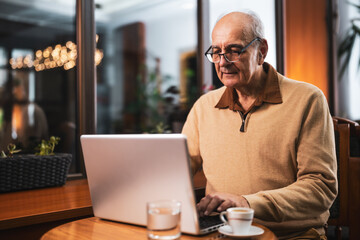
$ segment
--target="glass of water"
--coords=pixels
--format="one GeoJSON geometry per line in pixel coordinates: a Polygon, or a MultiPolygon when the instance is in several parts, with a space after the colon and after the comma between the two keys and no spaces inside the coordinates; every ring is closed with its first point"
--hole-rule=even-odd
{"type": "Polygon", "coordinates": [[[181,213],[181,202],[174,200],[161,200],[159,201],[147,202],[147,231],[148,239],[159,239],[164,240],[179,239],[181,235],[180,225],[181,213]]]}

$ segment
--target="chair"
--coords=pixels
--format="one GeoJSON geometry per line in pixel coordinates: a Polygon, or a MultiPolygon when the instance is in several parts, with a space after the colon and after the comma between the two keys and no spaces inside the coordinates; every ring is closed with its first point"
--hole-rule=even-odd
{"type": "Polygon", "coordinates": [[[350,123],[339,123],[338,119],[333,117],[334,130],[335,134],[336,150],[336,154],[338,166],[338,181],[339,193],[330,209],[330,218],[328,224],[335,227],[335,231],[336,237],[339,240],[341,239],[342,231],[342,226],[349,226],[348,215],[349,215],[348,208],[349,191],[348,190],[348,171],[349,165],[348,165],[350,154],[350,123]]]}
{"type": "Polygon", "coordinates": [[[350,193],[349,200],[349,227],[350,231],[349,234],[349,238],[350,240],[355,239],[359,239],[360,233],[360,157],[350,157],[349,162],[349,195],[350,193]]]}
{"type": "Polygon", "coordinates": [[[359,134],[360,132],[359,123],[355,121],[352,121],[352,120],[341,117],[333,116],[333,120],[336,120],[338,124],[348,123],[350,124],[351,134],[359,134]]]}
{"type": "Polygon", "coordinates": [[[333,117],[333,119],[337,121],[338,124],[350,124],[350,148],[349,152],[350,155],[348,163],[347,181],[348,181],[348,210],[348,215],[349,239],[351,240],[355,239],[359,239],[360,233],[360,127],[359,122],[352,121],[348,119],[339,117],[333,117]]]}
{"type": "Polygon", "coordinates": [[[330,217],[328,224],[335,227],[336,239],[342,239],[342,227],[349,227],[349,239],[352,240],[358,239],[360,235],[360,154],[360,127],[358,123],[348,119],[334,116],[333,119],[336,144],[336,151],[338,166],[339,193],[334,203],[330,209],[330,217]]]}
{"type": "Polygon", "coordinates": [[[339,124],[346,123],[350,124],[350,156],[353,157],[360,157],[360,127],[359,123],[345,118],[339,117],[335,117],[334,115],[333,119],[335,119],[339,124]]]}

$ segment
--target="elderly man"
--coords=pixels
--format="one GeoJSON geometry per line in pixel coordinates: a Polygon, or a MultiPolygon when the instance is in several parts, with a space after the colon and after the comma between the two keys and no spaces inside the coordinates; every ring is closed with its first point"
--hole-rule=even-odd
{"type": "Polygon", "coordinates": [[[214,63],[218,77],[225,86],[205,94],[195,103],[189,114],[182,132],[187,136],[192,168],[194,173],[202,167],[207,179],[206,195],[197,205],[200,215],[208,215],[215,211],[219,212],[233,206],[252,207],[255,211],[255,220],[271,229],[281,239],[286,239],[300,237],[304,239],[325,239],[323,226],[328,220],[330,207],[337,194],[336,160],[332,119],[323,93],[313,85],[289,79],[276,72],[274,68],[264,61],[268,51],[267,41],[264,39],[262,23],[254,13],[232,12],[221,18],[216,24],[212,33],[212,44],[206,53],[207,58],[214,63]]]}

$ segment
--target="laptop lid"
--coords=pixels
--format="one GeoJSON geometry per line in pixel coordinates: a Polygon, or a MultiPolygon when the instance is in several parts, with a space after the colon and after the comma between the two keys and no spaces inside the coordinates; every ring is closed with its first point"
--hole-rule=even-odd
{"type": "Polygon", "coordinates": [[[110,135],[81,135],[81,142],[94,213],[95,216],[105,219],[146,226],[146,203],[150,201],[168,199],[175,199],[182,202],[181,227],[182,232],[196,235],[216,230],[215,228],[200,231],[192,180],[185,134],[130,134],[110,135]]]}

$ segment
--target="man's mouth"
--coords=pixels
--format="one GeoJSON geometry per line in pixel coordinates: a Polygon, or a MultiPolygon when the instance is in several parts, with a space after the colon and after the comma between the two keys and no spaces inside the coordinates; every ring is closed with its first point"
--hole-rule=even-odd
{"type": "Polygon", "coordinates": [[[236,72],[235,70],[235,72],[230,70],[230,69],[225,68],[221,70],[222,74],[235,74],[236,72]]]}

